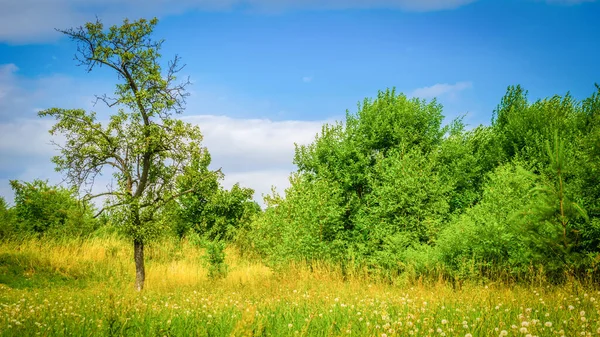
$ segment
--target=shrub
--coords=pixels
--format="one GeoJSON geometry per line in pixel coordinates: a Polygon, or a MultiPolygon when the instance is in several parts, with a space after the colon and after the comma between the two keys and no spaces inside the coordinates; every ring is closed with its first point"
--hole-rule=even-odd
{"type": "Polygon", "coordinates": [[[37,180],[30,182],[21,182],[13,180],[9,182],[15,194],[14,214],[19,235],[27,234],[55,236],[59,237],[68,236],[78,236],[90,233],[97,229],[99,224],[93,217],[93,209],[90,204],[78,202],[75,191],[56,186],[50,186],[47,181],[37,180]]]}

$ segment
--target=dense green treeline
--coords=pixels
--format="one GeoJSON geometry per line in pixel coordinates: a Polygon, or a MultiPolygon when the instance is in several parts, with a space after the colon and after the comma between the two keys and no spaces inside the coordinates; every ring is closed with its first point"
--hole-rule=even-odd
{"type": "MultiPolygon", "coordinates": [[[[152,225],[158,235],[154,239],[195,237],[210,241],[226,241],[238,247],[242,253],[257,256],[276,269],[291,262],[335,264],[345,270],[359,268],[392,280],[398,277],[441,276],[455,279],[499,278],[518,280],[536,273],[555,281],[561,281],[565,275],[592,276],[596,273],[600,246],[600,89],[588,98],[578,101],[569,95],[546,98],[531,102],[522,87],[510,87],[495,111],[490,125],[468,129],[459,118],[444,126],[442,106],[435,101],[410,99],[394,90],[386,90],[360,104],[356,113],[347,112],[346,121],[324,126],[312,144],[296,147],[294,161],[298,169],[290,177],[291,184],[284,196],[273,194],[265,197],[266,209],[262,210],[252,199],[253,190],[236,185],[228,191],[221,186],[222,172],[209,170],[210,155],[206,155],[178,177],[177,188],[182,192],[194,186],[194,192],[185,194],[165,207],[152,225]]],[[[37,180],[30,182],[11,181],[16,198],[12,208],[0,199],[0,236],[5,239],[27,236],[84,236],[119,230],[118,219],[108,212],[96,218],[94,204],[78,200],[76,191],[37,180]]]]}
{"type": "MultiPolygon", "coordinates": [[[[10,206],[0,196],[0,240],[18,240],[26,238],[47,238],[53,240],[65,238],[112,235],[122,235],[125,239],[127,229],[110,210],[98,216],[98,207],[89,201],[81,200],[75,189],[68,189],[58,185],[51,185],[46,181],[37,179],[32,182],[11,181],[11,186],[15,194],[14,205],[10,206]]],[[[203,184],[191,194],[187,194],[176,202],[170,203],[160,214],[157,220],[152,222],[149,230],[156,233],[152,238],[157,241],[175,238],[182,239],[191,235],[201,244],[210,241],[232,241],[239,227],[248,225],[252,216],[261,212],[260,207],[252,198],[254,191],[236,184],[229,190],[220,185],[223,175],[218,171],[210,171],[205,168],[201,171],[203,184]]],[[[181,177],[180,189],[186,188],[189,178],[197,176],[198,172],[181,177]]]]}
{"type": "Polygon", "coordinates": [[[596,271],[600,234],[599,200],[600,90],[581,102],[567,94],[530,102],[524,88],[510,87],[495,111],[491,125],[467,129],[460,118],[443,127],[442,107],[434,101],[411,99],[392,90],[381,91],[376,98],[364,100],[355,114],[347,113],[345,122],[325,126],[312,144],[297,147],[294,161],[298,168],[284,197],[275,194],[267,198],[268,208],[252,224],[240,240],[257,251],[274,265],[294,260],[307,261],[324,260],[350,267],[366,268],[386,276],[441,274],[456,278],[503,276],[514,280],[537,271],[557,281],[565,275],[591,275],[596,271]]]}

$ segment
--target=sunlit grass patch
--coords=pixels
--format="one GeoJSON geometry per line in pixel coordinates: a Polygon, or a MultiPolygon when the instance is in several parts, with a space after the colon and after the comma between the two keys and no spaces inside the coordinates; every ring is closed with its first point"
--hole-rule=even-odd
{"type": "Polygon", "coordinates": [[[30,262],[85,276],[85,281],[76,289],[71,278],[61,283],[31,284],[27,287],[13,287],[9,284],[0,284],[0,335],[5,336],[88,336],[396,336],[593,336],[599,334],[600,293],[589,286],[573,283],[558,287],[545,285],[509,286],[501,284],[475,285],[465,284],[459,289],[441,281],[425,284],[396,285],[357,276],[343,278],[334,268],[325,265],[295,266],[277,274],[258,262],[242,259],[232,247],[226,250],[230,271],[224,279],[209,280],[202,260],[203,250],[186,244],[149,248],[148,279],[146,289],[140,293],[133,290],[133,263],[128,243],[115,239],[86,241],[71,245],[28,243],[1,246],[0,254],[38,257],[30,262]]]}

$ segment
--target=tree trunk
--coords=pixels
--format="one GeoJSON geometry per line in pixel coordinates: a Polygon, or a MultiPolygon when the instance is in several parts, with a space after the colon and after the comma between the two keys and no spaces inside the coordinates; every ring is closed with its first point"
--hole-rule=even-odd
{"type": "Polygon", "coordinates": [[[143,289],[145,280],[145,275],[144,252],[144,246],[143,241],[139,239],[134,239],[134,256],[136,271],[136,275],[135,286],[136,290],[140,291],[143,289]]]}

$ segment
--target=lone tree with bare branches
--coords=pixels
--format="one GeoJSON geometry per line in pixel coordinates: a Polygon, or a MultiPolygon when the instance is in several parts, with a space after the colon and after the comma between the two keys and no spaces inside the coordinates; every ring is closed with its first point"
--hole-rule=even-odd
{"type": "Polygon", "coordinates": [[[79,109],[52,108],[39,112],[39,116],[53,116],[57,121],[50,131],[51,135],[62,134],[66,140],[62,144],[54,143],[60,148],[60,155],[53,158],[57,170],[65,173],[67,182],[78,187],[84,200],[105,197],[104,205],[97,215],[110,210],[111,214],[133,239],[136,271],[135,286],[137,290],[143,290],[145,277],[144,244],[161,230],[160,219],[161,208],[181,195],[194,190],[194,184],[188,183],[200,166],[207,166],[211,159],[207,150],[201,146],[202,135],[199,128],[172,116],[183,111],[187,94],[186,90],[189,80],[176,84],[176,75],[183,67],[178,56],[168,63],[166,73],[162,75],[159,51],[163,42],[153,40],[151,36],[158,19],[142,19],[132,22],[126,19],[121,26],[111,26],[106,32],[100,20],[87,23],[82,27],[60,30],[78,45],[75,59],[90,72],[96,67],[105,67],[119,75],[114,96],[96,96],[96,102],[103,102],[109,107],[119,109],[105,123],[98,121],[95,113],[79,109]],[[97,174],[112,173],[114,184],[101,193],[91,193],[97,174]],[[180,178],[186,180],[186,184],[190,189],[182,191],[177,182],[180,178]]]}

